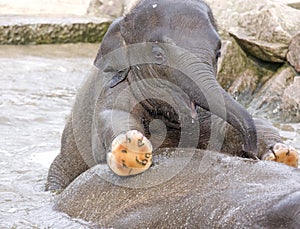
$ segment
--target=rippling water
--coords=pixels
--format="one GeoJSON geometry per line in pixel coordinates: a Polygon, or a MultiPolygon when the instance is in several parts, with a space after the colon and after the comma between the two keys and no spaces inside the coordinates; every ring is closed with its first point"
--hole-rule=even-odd
{"type": "MultiPolygon", "coordinates": [[[[76,91],[91,67],[99,45],[77,44],[78,45],[26,46],[1,46],[0,51],[0,228],[82,228],[86,227],[76,221],[52,210],[52,201],[55,195],[49,192],[44,192],[44,187],[49,166],[52,161],[59,151],[60,145],[60,138],[65,122],[65,118],[69,114],[76,91]]],[[[273,123],[278,127],[285,142],[300,150],[300,124],[287,124],[273,123]]]]}
{"type": "Polygon", "coordinates": [[[43,192],[49,165],[59,151],[60,145],[60,138],[65,122],[65,118],[69,114],[76,91],[84,77],[92,66],[92,62],[97,50],[97,45],[61,45],[59,46],[25,46],[21,47],[5,46],[0,47],[0,185],[0,228],[30,228],[34,227],[43,228],[49,227],[54,228],[79,228],[81,225],[51,210],[51,201],[55,196],[48,192],[43,192]]]}

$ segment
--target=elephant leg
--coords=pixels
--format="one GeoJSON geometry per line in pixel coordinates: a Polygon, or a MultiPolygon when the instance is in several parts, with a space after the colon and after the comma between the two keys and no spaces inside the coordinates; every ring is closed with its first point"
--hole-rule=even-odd
{"type": "Polygon", "coordinates": [[[143,134],[136,130],[130,130],[123,134],[118,135],[112,142],[112,147],[111,152],[108,153],[107,160],[109,166],[114,172],[120,176],[126,176],[133,175],[141,173],[145,171],[149,168],[152,163],[152,145],[150,142],[143,134]]]}
{"type": "Polygon", "coordinates": [[[270,151],[264,154],[261,159],[264,160],[274,161],[277,162],[286,164],[294,167],[298,167],[299,155],[296,149],[292,147],[282,143],[277,143],[270,147],[270,151]]]}
{"type": "MultiPolygon", "coordinates": [[[[210,149],[220,151],[223,153],[239,156],[244,156],[243,153],[242,139],[238,131],[230,125],[218,117],[214,115],[209,115],[206,113],[204,113],[200,116],[205,117],[201,120],[200,127],[201,128],[200,133],[201,133],[199,141],[199,148],[206,149],[210,145],[210,149]],[[223,131],[224,135],[220,134],[221,137],[215,136],[211,139],[210,136],[212,132],[211,128],[217,128],[219,132],[223,131]]],[[[296,167],[298,166],[299,154],[293,147],[285,145],[282,140],[278,132],[270,123],[266,121],[261,119],[255,118],[254,121],[256,127],[258,140],[258,158],[262,160],[267,160],[284,163],[285,164],[296,167]]]]}
{"type": "Polygon", "coordinates": [[[104,145],[106,146],[107,158],[107,164],[113,172],[120,176],[127,176],[139,174],[147,170],[152,163],[152,143],[143,135],[144,130],[137,118],[126,112],[113,110],[115,111],[107,111],[100,113],[100,122],[103,123],[102,128],[98,132],[98,136],[105,140],[104,145]]]}
{"type": "Polygon", "coordinates": [[[283,163],[290,166],[298,167],[299,153],[292,147],[284,144],[278,132],[270,123],[265,120],[259,119],[254,119],[257,130],[259,149],[260,149],[259,158],[263,160],[275,161],[276,162],[283,163]]]}
{"type": "Polygon", "coordinates": [[[46,188],[47,191],[57,191],[62,190],[68,186],[76,177],[88,169],[88,166],[82,158],[76,144],[73,133],[72,119],[70,118],[63,132],[61,143],[61,151],[59,155],[55,159],[52,163],[49,170],[47,179],[46,188]]]}

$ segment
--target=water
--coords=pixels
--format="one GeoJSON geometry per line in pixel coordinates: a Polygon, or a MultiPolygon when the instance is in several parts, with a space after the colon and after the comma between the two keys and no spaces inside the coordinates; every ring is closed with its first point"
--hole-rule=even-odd
{"type": "MultiPolygon", "coordinates": [[[[0,53],[0,228],[86,228],[82,223],[52,210],[52,202],[55,197],[52,193],[44,191],[47,173],[50,164],[59,151],[60,145],[60,137],[67,117],[71,109],[76,92],[82,81],[89,71],[99,45],[81,44],[76,45],[28,46],[0,46],[0,53]]],[[[300,149],[300,124],[286,124],[274,123],[279,129],[286,143],[300,149]]]]}
{"type": "Polygon", "coordinates": [[[55,195],[49,192],[44,192],[44,187],[49,166],[51,162],[60,150],[60,137],[65,123],[65,119],[69,113],[77,89],[92,65],[93,59],[97,51],[98,45],[61,45],[59,46],[25,46],[21,47],[9,46],[0,46],[0,228],[79,228],[81,225],[52,210],[50,206],[55,195]]]}

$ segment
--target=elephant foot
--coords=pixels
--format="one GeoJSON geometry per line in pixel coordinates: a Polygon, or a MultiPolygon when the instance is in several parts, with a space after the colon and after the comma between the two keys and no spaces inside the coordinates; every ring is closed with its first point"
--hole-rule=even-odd
{"type": "Polygon", "coordinates": [[[131,130],[123,134],[118,135],[112,142],[112,148],[111,152],[107,156],[107,162],[111,170],[115,173],[120,176],[126,176],[135,175],[141,173],[145,171],[149,168],[152,163],[152,145],[150,142],[143,134],[136,130],[131,130]]]}
{"type": "Polygon", "coordinates": [[[286,164],[287,165],[295,167],[298,167],[299,154],[298,154],[297,150],[290,146],[280,143],[276,143],[271,149],[271,152],[269,152],[263,155],[262,160],[266,160],[273,161],[286,164]]]}

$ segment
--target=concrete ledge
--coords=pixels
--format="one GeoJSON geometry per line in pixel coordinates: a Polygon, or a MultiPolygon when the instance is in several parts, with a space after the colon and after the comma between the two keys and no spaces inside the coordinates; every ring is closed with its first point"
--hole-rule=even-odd
{"type": "Polygon", "coordinates": [[[45,16],[10,16],[0,16],[0,44],[41,44],[67,43],[90,42],[88,43],[100,42],[107,30],[111,22],[111,19],[83,17],[73,17],[53,16],[49,17],[45,16]]]}

